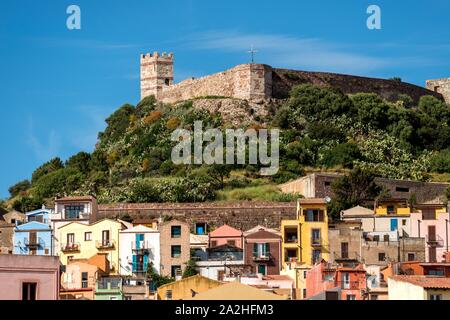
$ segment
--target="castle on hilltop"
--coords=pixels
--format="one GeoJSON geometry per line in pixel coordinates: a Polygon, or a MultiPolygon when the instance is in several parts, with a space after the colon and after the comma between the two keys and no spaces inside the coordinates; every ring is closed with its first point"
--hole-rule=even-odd
{"type": "Polygon", "coordinates": [[[274,68],[264,64],[242,64],[222,72],[200,78],[189,78],[174,85],[174,53],[156,53],[141,55],[141,99],[153,94],[157,100],[166,103],[172,103],[196,98],[213,96],[218,97],[243,99],[253,101],[261,101],[273,99],[286,99],[292,87],[299,84],[309,83],[323,87],[330,87],[337,88],[347,94],[366,92],[375,93],[390,101],[396,101],[401,94],[409,95],[415,103],[424,95],[432,95],[450,104],[450,78],[445,78],[426,81],[426,88],[403,82],[399,80],[390,80],[332,73],[300,71],[274,68]]]}

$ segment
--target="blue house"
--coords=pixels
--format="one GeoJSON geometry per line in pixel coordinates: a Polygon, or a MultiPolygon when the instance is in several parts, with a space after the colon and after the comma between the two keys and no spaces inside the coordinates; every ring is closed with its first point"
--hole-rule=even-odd
{"type": "Polygon", "coordinates": [[[53,232],[50,225],[49,216],[52,212],[47,209],[40,209],[26,214],[26,223],[18,225],[14,228],[14,245],[13,254],[22,255],[47,255],[49,256],[54,255],[53,236],[53,232]]]}

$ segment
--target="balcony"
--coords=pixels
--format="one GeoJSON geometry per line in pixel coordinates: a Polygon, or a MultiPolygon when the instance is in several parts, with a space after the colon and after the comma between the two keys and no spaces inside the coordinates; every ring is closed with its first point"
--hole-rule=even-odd
{"type": "Polygon", "coordinates": [[[141,263],[133,263],[132,266],[132,273],[137,274],[145,274],[147,271],[147,264],[141,263]]]}
{"type": "Polygon", "coordinates": [[[349,290],[360,290],[360,283],[357,281],[343,281],[337,284],[342,288],[340,289],[349,290]]]}
{"type": "Polygon", "coordinates": [[[311,246],[316,247],[321,247],[322,245],[322,241],[321,237],[311,237],[311,246]]]}
{"type": "Polygon", "coordinates": [[[137,242],[133,242],[132,245],[132,251],[137,253],[142,252],[142,253],[150,251],[152,248],[152,247],[149,241],[139,241],[137,242]]]}
{"type": "Polygon", "coordinates": [[[31,240],[29,239],[25,239],[24,242],[25,246],[31,249],[34,249],[41,248],[45,247],[45,243],[42,238],[39,238],[31,240]]]}
{"type": "Polygon", "coordinates": [[[61,249],[61,251],[65,253],[78,252],[80,251],[80,244],[78,243],[69,243],[67,244],[62,244],[61,249]]]}
{"type": "Polygon", "coordinates": [[[111,250],[115,248],[115,240],[107,239],[104,240],[96,241],[96,248],[100,250],[111,250]]]}
{"type": "Polygon", "coordinates": [[[270,253],[266,253],[262,252],[264,253],[254,253],[252,257],[252,260],[256,262],[266,262],[270,260],[271,258],[271,257],[270,253]]]}
{"type": "Polygon", "coordinates": [[[443,247],[444,245],[444,240],[438,235],[426,235],[426,240],[427,244],[433,247],[443,247]]]}

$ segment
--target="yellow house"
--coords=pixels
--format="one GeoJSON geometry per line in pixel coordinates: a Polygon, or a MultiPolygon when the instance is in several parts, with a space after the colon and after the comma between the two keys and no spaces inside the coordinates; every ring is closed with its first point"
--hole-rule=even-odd
{"type": "Polygon", "coordinates": [[[450,278],[446,277],[426,276],[402,275],[395,275],[388,278],[388,288],[389,300],[450,300],[450,278]]]}
{"type": "Polygon", "coordinates": [[[388,199],[384,200],[378,200],[375,204],[375,214],[380,216],[391,215],[410,215],[411,213],[411,208],[409,205],[408,201],[404,199],[388,199]]]}
{"type": "Polygon", "coordinates": [[[327,202],[323,199],[302,199],[298,201],[297,216],[297,220],[282,220],[281,224],[282,236],[282,253],[283,269],[286,269],[286,264],[294,262],[300,264],[313,265],[323,259],[329,261],[328,225],[327,202]]]}
{"type": "Polygon", "coordinates": [[[196,275],[174,282],[160,286],[157,290],[157,300],[184,300],[192,297],[196,295],[214,288],[220,286],[222,283],[218,281],[207,278],[200,275],[196,275]]]}
{"type": "Polygon", "coordinates": [[[294,263],[296,262],[290,263],[288,262],[284,264],[285,268],[279,272],[282,275],[286,275],[290,277],[295,280],[296,299],[305,299],[307,295],[306,294],[306,277],[307,271],[311,270],[311,265],[302,264],[294,263]]]}
{"type": "Polygon", "coordinates": [[[67,265],[70,260],[75,259],[88,259],[93,256],[99,254],[105,254],[110,264],[110,269],[112,274],[118,274],[120,270],[118,270],[119,262],[119,231],[125,229],[125,225],[120,222],[108,219],[105,219],[88,225],[77,222],[72,222],[59,228],[60,236],[60,260],[62,264],[67,265]]]}

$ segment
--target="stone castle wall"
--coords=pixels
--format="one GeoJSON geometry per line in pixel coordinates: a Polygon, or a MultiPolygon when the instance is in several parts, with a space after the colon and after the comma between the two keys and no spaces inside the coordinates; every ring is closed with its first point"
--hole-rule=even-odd
{"type": "Polygon", "coordinates": [[[446,102],[450,104],[450,78],[441,78],[443,79],[428,80],[426,81],[426,85],[427,89],[434,91],[438,93],[443,94],[442,95],[446,101],[446,102]]]}
{"type": "Polygon", "coordinates": [[[109,204],[99,205],[98,219],[109,218],[122,218],[125,216],[129,216],[134,219],[156,219],[162,217],[171,217],[189,223],[192,229],[195,223],[205,223],[214,228],[226,224],[241,230],[248,230],[258,225],[260,225],[270,228],[279,228],[281,224],[281,219],[295,219],[296,215],[296,203],[280,203],[261,201],[242,201],[244,202],[220,203],[205,203],[183,204],[173,203],[153,204],[109,204]]]}
{"type": "Polygon", "coordinates": [[[269,66],[258,64],[243,64],[223,72],[200,78],[193,78],[185,80],[173,86],[164,87],[157,100],[167,103],[171,103],[201,97],[213,96],[230,97],[249,100],[262,99],[267,99],[271,97],[271,82],[272,78],[271,69],[269,66]]]}

